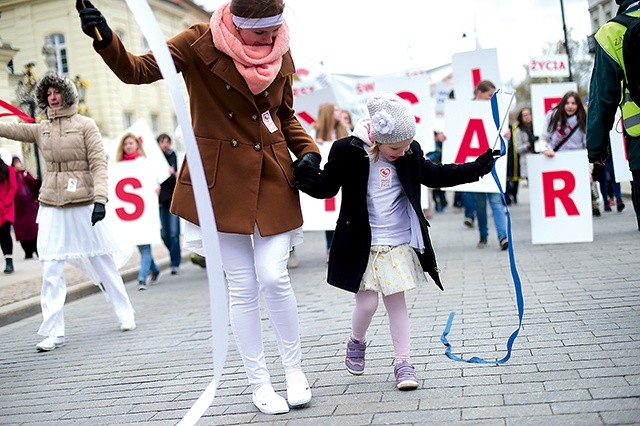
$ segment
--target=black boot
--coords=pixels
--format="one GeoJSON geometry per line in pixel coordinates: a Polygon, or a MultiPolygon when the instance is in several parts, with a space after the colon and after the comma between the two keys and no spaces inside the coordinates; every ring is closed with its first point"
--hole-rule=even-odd
{"type": "Polygon", "coordinates": [[[13,259],[11,258],[6,258],[6,266],[4,270],[5,275],[6,274],[10,274],[14,272],[13,259]]]}

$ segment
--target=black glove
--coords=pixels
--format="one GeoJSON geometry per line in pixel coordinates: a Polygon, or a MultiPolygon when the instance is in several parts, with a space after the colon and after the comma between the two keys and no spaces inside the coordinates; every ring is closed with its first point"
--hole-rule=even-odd
{"type": "Polygon", "coordinates": [[[321,158],[319,154],[315,153],[308,153],[291,164],[294,169],[294,175],[296,179],[295,186],[303,192],[307,192],[315,187],[315,186],[319,181],[321,177],[320,172],[320,162],[321,158]]]}
{"type": "Polygon", "coordinates": [[[99,10],[94,7],[90,1],[86,0],[76,0],[76,8],[80,17],[82,30],[85,34],[94,39],[93,45],[95,49],[100,49],[104,48],[110,44],[113,36],[112,31],[108,25],[104,17],[99,10]]]}
{"type": "Polygon", "coordinates": [[[103,220],[106,215],[106,213],[105,204],[95,202],[94,207],[91,217],[92,226],[93,226],[99,221],[103,220]]]}
{"type": "Polygon", "coordinates": [[[491,172],[494,162],[494,155],[500,155],[500,150],[493,151],[490,147],[486,152],[479,156],[474,162],[476,168],[476,172],[479,177],[483,176],[491,172]]]}

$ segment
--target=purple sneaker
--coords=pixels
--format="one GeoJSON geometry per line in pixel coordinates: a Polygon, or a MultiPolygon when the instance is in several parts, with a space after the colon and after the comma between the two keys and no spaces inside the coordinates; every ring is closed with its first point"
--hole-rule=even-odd
{"type": "Polygon", "coordinates": [[[354,375],[359,375],[363,374],[364,369],[365,365],[365,356],[366,344],[350,338],[347,344],[347,348],[345,362],[346,367],[349,372],[354,375]]]}
{"type": "Polygon", "coordinates": [[[412,390],[417,389],[419,385],[415,372],[415,368],[407,361],[401,361],[395,365],[394,372],[397,388],[401,390],[412,390]]]}

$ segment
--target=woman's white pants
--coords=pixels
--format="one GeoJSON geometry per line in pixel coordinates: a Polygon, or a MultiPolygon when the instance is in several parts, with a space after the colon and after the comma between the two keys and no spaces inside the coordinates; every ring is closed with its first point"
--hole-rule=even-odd
{"type": "MultiPolygon", "coordinates": [[[[41,261],[43,279],[41,293],[41,304],[43,321],[37,333],[43,336],[65,336],[64,314],[63,310],[66,297],[67,289],[64,273],[65,260],[52,260],[50,261],[41,261]]],[[[110,303],[120,324],[134,319],[134,310],[128,296],[121,276],[114,262],[112,255],[108,254],[88,258],[100,279],[106,298],[110,303]]]]}
{"type": "Polygon", "coordinates": [[[253,235],[219,233],[220,249],[223,267],[228,285],[230,321],[235,338],[250,384],[255,385],[270,382],[270,376],[266,366],[261,329],[261,318],[259,300],[262,294],[275,335],[285,373],[300,369],[301,357],[297,304],[288,273],[287,264],[291,242],[291,233],[285,233],[267,237],[261,237],[256,227],[253,235]]]}

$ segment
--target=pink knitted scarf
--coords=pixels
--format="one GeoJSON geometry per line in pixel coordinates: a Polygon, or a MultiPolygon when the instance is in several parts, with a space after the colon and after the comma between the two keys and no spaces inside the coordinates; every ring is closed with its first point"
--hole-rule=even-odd
{"type": "Polygon", "coordinates": [[[289,36],[286,22],[281,26],[276,37],[273,45],[267,46],[250,46],[243,44],[241,39],[232,21],[231,13],[229,9],[229,2],[217,8],[211,17],[210,26],[215,47],[232,58],[237,69],[246,82],[252,94],[256,95],[266,89],[275,79],[281,67],[283,55],[289,50],[289,36]]]}

